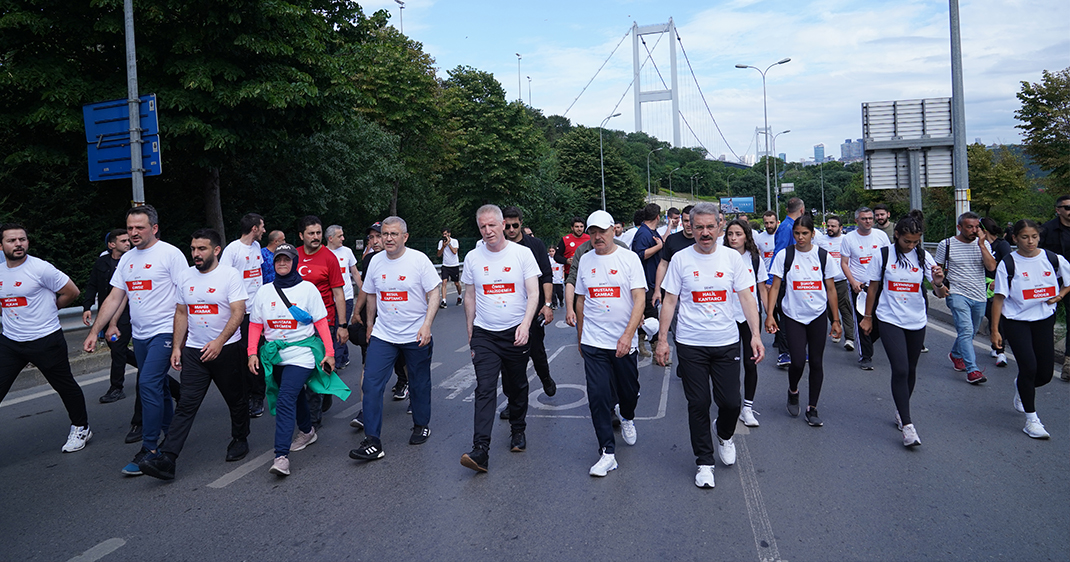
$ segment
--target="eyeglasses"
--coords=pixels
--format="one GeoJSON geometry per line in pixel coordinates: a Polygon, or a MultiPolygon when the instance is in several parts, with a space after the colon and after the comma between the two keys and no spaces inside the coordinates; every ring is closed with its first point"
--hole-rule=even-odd
{"type": "Polygon", "coordinates": [[[1070,205],[1061,205],[1056,207],[1059,209],[1066,211],[1070,211],[1070,205]]]}
{"type": "Polygon", "coordinates": [[[504,228],[508,230],[519,229],[520,227],[520,223],[504,223],[504,228]]]}

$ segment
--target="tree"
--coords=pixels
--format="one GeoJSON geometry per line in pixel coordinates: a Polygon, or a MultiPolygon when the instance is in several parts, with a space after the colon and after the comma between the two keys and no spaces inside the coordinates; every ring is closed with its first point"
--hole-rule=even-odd
{"type": "Polygon", "coordinates": [[[1024,130],[1025,151],[1042,169],[1050,172],[1047,182],[1050,188],[1061,194],[1070,192],[1070,67],[1053,73],[1045,70],[1041,84],[1022,81],[1022,90],[1016,95],[1023,105],[1014,115],[1023,123],[1015,127],[1024,130]]]}
{"type": "MultiPolygon", "coordinates": [[[[583,216],[601,208],[602,186],[599,152],[599,130],[576,126],[558,142],[558,155],[562,180],[581,196],[583,216]]],[[[603,134],[606,209],[610,214],[627,222],[637,208],[642,207],[645,196],[645,182],[641,182],[633,166],[629,165],[620,154],[620,140],[614,135],[603,134]]]]}

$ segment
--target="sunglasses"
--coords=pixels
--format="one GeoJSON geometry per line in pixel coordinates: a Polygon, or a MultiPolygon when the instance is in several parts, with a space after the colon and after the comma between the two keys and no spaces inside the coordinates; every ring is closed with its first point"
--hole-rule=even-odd
{"type": "Polygon", "coordinates": [[[504,228],[508,230],[519,229],[520,227],[520,223],[504,223],[504,228]]]}
{"type": "Polygon", "coordinates": [[[1070,211],[1070,205],[1059,205],[1061,206],[1057,206],[1057,208],[1062,210],[1069,211],[1070,211]]]}

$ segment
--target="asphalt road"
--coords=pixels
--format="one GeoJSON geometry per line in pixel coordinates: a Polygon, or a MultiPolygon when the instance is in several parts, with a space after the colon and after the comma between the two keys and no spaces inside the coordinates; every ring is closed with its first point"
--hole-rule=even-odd
{"type": "Polygon", "coordinates": [[[1070,386],[1057,379],[1038,392],[1038,411],[1053,438],[1034,441],[1022,433],[1023,417],[1011,407],[1016,364],[997,370],[984,355],[989,382],[975,388],[952,370],[946,356],[952,340],[948,326],[932,323],[911,408],[923,445],[907,451],[894,424],[888,369],[879,343],[872,373],[857,369],[852,355],[829,343],[820,411],[826,426],[814,429],[785,413],[786,372],[761,364],[756,408],[761,428],[739,427],[737,465],[716,467],[716,489],[696,489],[683,392],[675,371],[642,362],[636,446],[617,443],[619,469],[600,479],[587,475],[599,455],[587,408],[582,366],[573,331],[557,318],[546,339],[559,394],[547,399],[533,373],[526,453],[508,452],[508,422],[496,421],[488,474],[475,474],[457,462],[471,446],[474,383],[460,306],[441,311],[435,323],[432,436],[424,446],[407,445],[411,422],[403,403],[385,399],[384,459],[366,464],[350,460],[347,454],[364,436],[347,424],[359,407],[359,360],[341,374],[355,394],[328,412],[318,442],[291,456],[293,475],[283,480],[269,473],[274,425],[270,415],[252,421],[251,453],[242,463],[223,462],[230,431],[224,404],[214,389],[206,399],[171,482],[120,474],[139,446],[123,444],[133,400],[101,405],[96,400],[107,388],[106,371],[82,377],[95,437],[81,453],[60,454],[69,423],[59,398],[42,386],[10,394],[0,406],[0,530],[0,560],[721,560],[1067,560],[1070,556],[1070,394],[1070,386]]]}

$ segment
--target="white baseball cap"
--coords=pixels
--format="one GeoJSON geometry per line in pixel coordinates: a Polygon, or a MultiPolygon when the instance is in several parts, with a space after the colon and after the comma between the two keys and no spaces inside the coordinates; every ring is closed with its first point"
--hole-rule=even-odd
{"type": "Polygon", "coordinates": [[[614,224],[612,216],[607,212],[603,210],[597,210],[588,217],[586,224],[588,229],[593,226],[604,230],[612,228],[614,224]]]}

